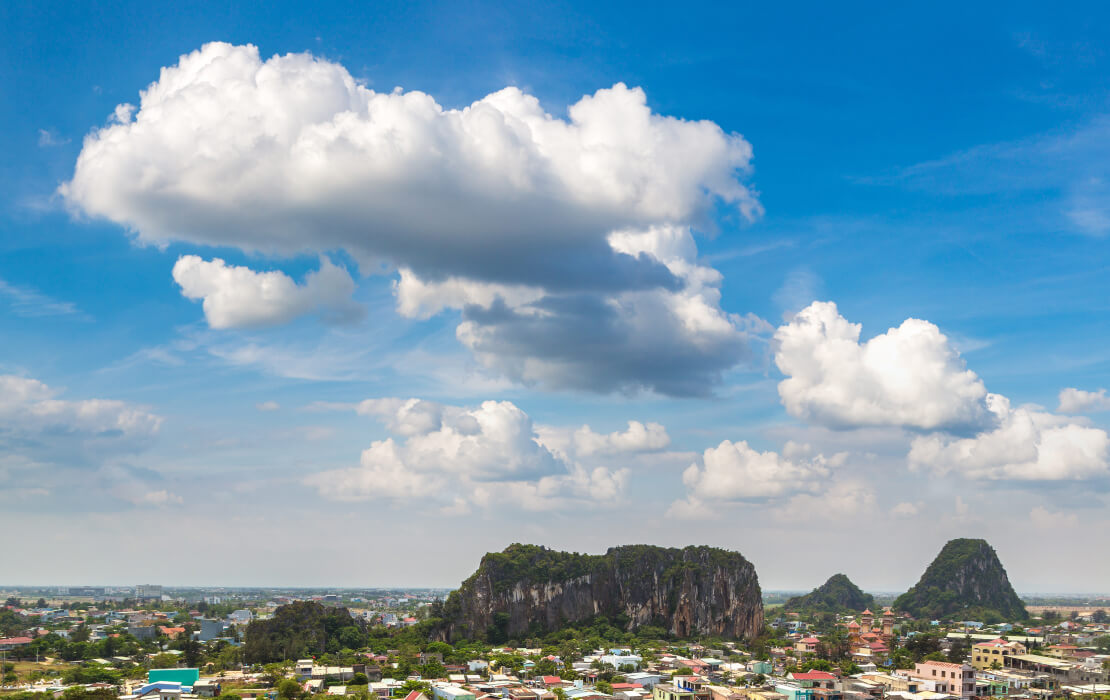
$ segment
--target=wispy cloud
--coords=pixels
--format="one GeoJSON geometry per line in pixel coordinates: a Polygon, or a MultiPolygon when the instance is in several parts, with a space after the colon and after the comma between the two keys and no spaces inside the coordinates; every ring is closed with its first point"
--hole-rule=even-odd
{"type": "Polygon", "coordinates": [[[56,300],[40,292],[34,288],[11,284],[0,278],[0,297],[5,298],[11,311],[18,316],[29,318],[60,316],[74,316],[88,321],[88,317],[71,302],[56,300]]]}
{"type": "Polygon", "coordinates": [[[70,139],[61,137],[54,129],[39,129],[38,146],[46,148],[64,145],[70,143],[70,139]]]}
{"type": "Polygon", "coordinates": [[[1102,115],[1074,127],[1013,141],[984,144],[936,159],[911,165],[883,175],[854,179],[863,184],[903,187],[910,190],[951,197],[1000,197],[1007,199],[1007,210],[1027,221],[1036,221],[1048,227],[1099,237],[1110,235],[1110,185],[1106,178],[1105,164],[1110,156],[1110,116],[1102,115]]]}

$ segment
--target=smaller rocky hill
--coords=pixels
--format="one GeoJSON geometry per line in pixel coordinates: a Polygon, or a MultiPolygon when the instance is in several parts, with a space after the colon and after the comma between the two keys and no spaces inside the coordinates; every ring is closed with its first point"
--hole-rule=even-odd
{"type": "Polygon", "coordinates": [[[789,611],[838,612],[851,611],[860,611],[876,607],[874,596],[865,593],[844,574],[838,573],[832,576],[823,584],[808,594],[791,598],[784,604],[783,609],[789,611]]]}
{"type": "Polygon", "coordinates": [[[894,602],[894,609],[919,618],[942,619],[1015,620],[1024,619],[1028,616],[1024,606],[1011,585],[1006,572],[995,551],[984,539],[955,539],[948,542],[922,575],[918,583],[894,602]]]}
{"type": "Polygon", "coordinates": [[[316,656],[328,652],[334,653],[344,648],[359,648],[368,642],[365,621],[353,618],[347,608],[327,606],[311,601],[300,601],[277,607],[273,618],[252,621],[246,628],[242,650],[243,660],[248,663],[268,663],[316,656]]]}

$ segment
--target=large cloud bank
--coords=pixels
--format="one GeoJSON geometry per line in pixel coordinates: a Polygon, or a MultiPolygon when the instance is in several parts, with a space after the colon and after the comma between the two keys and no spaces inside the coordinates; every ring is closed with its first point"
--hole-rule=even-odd
{"type": "MultiPolygon", "coordinates": [[[[740,177],[750,169],[751,146],[709,121],[690,121],[653,113],[642,90],[619,84],[587,96],[569,107],[565,119],[544,112],[537,99],[511,86],[460,109],[446,109],[422,92],[375,92],[356,82],[342,65],[303,53],[261,59],[256,47],[213,43],[182,57],[142,93],[139,106],[119,105],[113,122],[86,137],[73,177],[60,190],[72,211],[117,222],[148,242],[183,241],[281,255],[347,250],[368,271],[383,263],[399,272],[398,309],[406,315],[425,316],[442,308],[445,291],[462,288],[467,304],[458,336],[488,364],[522,381],[599,389],[648,388],[671,393],[700,393],[742,357],[742,327],[718,308],[714,271],[694,266],[692,241],[681,254],[684,267],[614,233],[673,226],[685,236],[720,204],[754,217],[760,205],[740,177]],[[663,313],[657,335],[643,328],[647,316],[663,313]],[[565,337],[565,344],[549,347],[527,339],[565,337]],[[623,373],[599,387],[595,380],[623,367],[623,373]],[[593,327],[602,329],[589,348],[580,347],[593,327]],[[674,332],[683,333],[652,353],[651,346],[674,332]]],[[[260,313],[265,322],[292,314],[260,313]]]]}

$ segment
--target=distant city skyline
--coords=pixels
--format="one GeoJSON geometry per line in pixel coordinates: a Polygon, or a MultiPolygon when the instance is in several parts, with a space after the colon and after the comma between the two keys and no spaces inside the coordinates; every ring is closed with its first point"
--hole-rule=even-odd
{"type": "Polygon", "coordinates": [[[714,545],[751,559],[766,590],[810,590],[839,570],[866,590],[906,591],[949,538],[983,537],[995,548],[1017,591],[1097,592],[1110,577],[1110,446],[1110,171],[1110,7],[952,4],[847,12],[814,2],[794,11],[755,6],[556,2],[505,7],[487,2],[174,7],[127,2],[110,9],[69,3],[9,4],[0,9],[0,95],[9,108],[0,120],[0,517],[8,560],[27,581],[112,581],[152,567],[178,583],[457,586],[488,552],[517,541],[597,554],[616,544],[714,545]]]}

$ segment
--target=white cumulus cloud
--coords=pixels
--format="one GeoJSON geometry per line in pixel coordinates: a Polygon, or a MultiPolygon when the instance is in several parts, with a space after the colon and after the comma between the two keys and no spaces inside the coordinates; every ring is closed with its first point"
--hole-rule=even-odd
{"type": "Polygon", "coordinates": [[[720,504],[745,501],[761,501],[801,493],[819,491],[825,486],[834,468],[844,465],[847,455],[842,453],[829,457],[819,454],[813,455],[810,446],[789,442],[784,446],[782,454],[772,451],[761,452],[750,447],[746,441],[733,442],[726,439],[717,446],[705,450],[699,463],[691,464],[683,473],[682,479],[687,491],[686,499],[675,502],[669,511],[671,515],[681,517],[694,517],[699,510],[712,508],[720,504]]]}
{"type": "Polygon", "coordinates": [[[909,455],[911,469],[932,471],[940,474],[955,472],[972,479],[1028,481],[1078,480],[1110,476],[1110,438],[1104,430],[1089,426],[1077,419],[1045,412],[1034,407],[1011,407],[1009,400],[1001,395],[989,394],[986,402],[997,421],[997,426],[968,438],[955,438],[941,433],[914,438],[909,455]]]}
{"type": "Polygon", "coordinates": [[[1092,392],[1069,387],[1060,391],[1058,398],[1059,402],[1058,411],[1062,413],[1069,413],[1074,414],[1110,410],[1110,399],[1107,395],[1107,389],[1102,389],[1092,392]]]}
{"type": "MultiPolygon", "coordinates": [[[[744,356],[745,330],[755,319],[731,316],[719,308],[719,273],[697,264],[689,227],[704,225],[720,205],[754,218],[761,208],[745,181],[753,154],[747,141],[709,121],[694,121],[653,113],[642,90],[618,84],[583,97],[561,118],[545,111],[536,98],[510,86],[459,109],[446,109],[424,92],[371,91],[336,63],[302,53],[262,59],[256,47],[211,43],[181,58],[140,94],[139,106],[117,106],[112,122],[86,137],[72,177],[59,191],[74,213],[114,221],[149,242],[183,241],[281,255],[344,250],[369,269],[395,269],[398,312],[419,319],[449,308],[463,316],[456,335],[483,363],[516,381],[598,391],[651,389],[662,393],[703,394],[744,356]],[[658,227],[677,228],[682,249],[650,249],[658,227]]],[[[302,312],[280,311],[256,300],[247,310],[233,300],[209,314],[210,293],[198,289],[211,324],[278,324],[302,312]]],[[[281,307],[310,297],[303,293],[281,296],[281,307]]]]}
{"type": "Polygon", "coordinates": [[[394,436],[374,443],[362,453],[359,467],[327,471],[311,475],[304,480],[328,499],[357,501],[380,497],[389,500],[425,499],[444,503],[445,512],[464,513],[471,502],[482,505],[493,494],[517,494],[512,503],[533,510],[553,509],[570,496],[596,499],[611,498],[624,489],[628,469],[587,468],[552,452],[542,443],[530,416],[509,401],[487,401],[475,407],[452,406],[418,399],[385,398],[363,401],[355,410],[380,419],[394,436]]]}
{"type": "Polygon", "coordinates": [[[143,409],[117,400],[95,399],[70,400],[58,398],[62,392],[34,379],[13,375],[0,375],[0,419],[3,423],[0,434],[16,434],[28,437],[35,435],[43,437],[52,433],[84,436],[89,439],[111,439],[149,436],[157,432],[163,419],[143,409]]]}
{"type": "Polygon", "coordinates": [[[662,450],[670,444],[670,438],[664,426],[656,422],[643,423],[632,419],[625,430],[606,433],[595,432],[588,424],[575,429],[560,428],[551,426],[537,426],[537,431],[543,444],[554,450],[580,458],[610,456],[620,454],[651,452],[662,450]]]}
{"type": "Polygon", "coordinates": [[[834,428],[849,428],[867,426],[897,426],[920,430],[949,430],[966,431],[987,426],[993,417],[986,404],[987,391],[981,379],[966,367],[958,352],[934,324],[912,318],[861,344],[861,326],[845,320],[833,302],[813,302],[775,332],[775,363],[786,377],[778,386],[783,405],[791,415],[834,428]]]}
{"type": "Polygon", "coordinates": [[[33,378],[11,375],[0,375],[0,481],[5,489],[50,487],[51,492],[88,498],[91,491],[101,488],[105,482],[102,475],[128,457],[150,447],[164,420],[144,408],[118,400],[95,398],[66,399],[62,391],[33,378]]]}
{"type": "Polygon", "coordinates": [[[1030,521],[1039,528],[1043,528],[1053,530],[1075,527],[1078,525],[1078,517],[1075,513],[1057,512],[1051,511],[1041,505],[1037,505],[1032,508],[1030,512],[1030,521]]]}
{"type": "Polygon", "coordinates": [[[361,307],[351,300],[356,285],[347,271],[324,257],[320,258],[320,268],[308,274],[301,285],[296,284],[289,276],[280,271],[257,272],[243,266],[229,265],[219,258],[208,261],[194,255],[180,256],[173,269],[173,277],[186,298],[203,300],[203,309],[209,326],[216,329],[271,326],[281,324],[308,313],[319,312],[327,318],[338,321],[358,318],[362,312],[361,307]]]}

